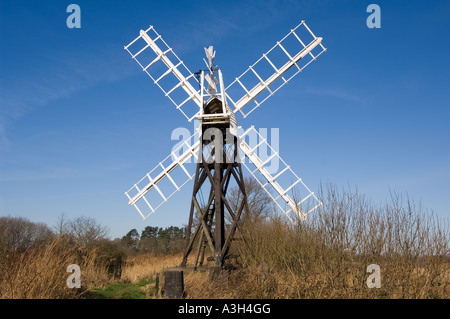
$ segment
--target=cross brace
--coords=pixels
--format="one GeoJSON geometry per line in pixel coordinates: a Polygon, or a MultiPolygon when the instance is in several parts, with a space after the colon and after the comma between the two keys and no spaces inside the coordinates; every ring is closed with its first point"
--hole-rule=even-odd
{"type": "Polygon", "coordinates": [[[216,267],[222,267],[225,260],[229,257],[228,253],[236,231],[238,228],[244,241],[246,242],[243,231],[240,227],[239,220],[244,211],[248,213],[249,208],[248,205],[241,164],[236,161],[237,157],[237,146],[235,141],[234,159],[234,163],[207,163],[203,157],[203,151],[198,154],[203,158],[197,164],[192,197],[186,240],[185,250],[181,266],[185,268],[188,257],[194,248],[197,249],[194,262],[194,269],[203,265],[206,251],[208,251],[212,254],[216,267]],[[236,209],[232,208],[226,195],[231,179],[234,179],[238,186],[241,193],[240,200],[236,209]],[[209,195],[206,203],[202,208],[199,202],[198,198],[202,186],[209,187],[209,195]],[[225,228],[225,213],[228,212],[232,224],[225,228]],[[194,221],[194,213],[198,218],[196,224],[194,221]],[[195,227],[194,231],[191,230],[195,227]]]}

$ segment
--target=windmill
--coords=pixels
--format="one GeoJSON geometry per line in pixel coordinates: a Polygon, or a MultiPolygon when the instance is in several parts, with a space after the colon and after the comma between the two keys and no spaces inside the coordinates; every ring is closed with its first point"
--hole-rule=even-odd
{"type": "Polygon", "coordinates": [[[326,50],[320,37],[316,37],[305,22],[299,24],[229,85],[225,88],[221,70],[214,64],[215,52],[212,46],[205,48],[207,69],[194,73],[190,71],[156,31],[153,26],[141,31],[138,37],[125,47],[132,57],[186,118],[190,122],[198,119],[198,127],[192,136],[173,149],[172,153],[126,192],[130,205],[134,206],[145,220],[166,202],[190,180],[194,180],[185,250],[181,266],[186,266],[188,256],[196,245],[195,268],[203,263],[205,252],[209,250],[216,267],[221,267],[228,256],[230,246],[237,228],[242,233],[239,223],[241,215],[249,209],[242,167],[246,168],[286,217],[294,223],[305,220],[308,215],[321,205],[320,201],[268,143],[267,138],[252,126],[246,130],[237,126],[236,114],[240,113],[245,118],[326,50]],[[227,195],[231,183],[235,183],[239,192],[238,203],[231,203],[227,195]],[[196,163],[196,172],[190,172],[187,166],[194,159],[196,163]],[[226,213],[232,224],[225,228],[225,217],[226,213]],[[277,164],[275,170],[268,164],[275,160],[277,164]],[[196,216],[198,220],[195,230],[191,230],[196,216]],[[260,156],[269,150],[271,155],[260,156]],[[200,190],[206,190],[206,198],[200,190]],[[301,187],[300,192],[291,193],[301,187]]]}

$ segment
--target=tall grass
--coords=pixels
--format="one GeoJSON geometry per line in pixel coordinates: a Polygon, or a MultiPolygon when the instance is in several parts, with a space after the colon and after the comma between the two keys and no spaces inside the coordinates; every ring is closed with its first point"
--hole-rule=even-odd
{"type": "Polygon", "coordinates": [[[125,261],[122,270],[121,282],[137,283],[143,280],[155,279],[158,273],[162,274],[165,269],[178,266],[181,262],[183,256],[181,253],[177,254],[163,255],[150,253],[133,256],[129,256],[125,261]]]}
{"type": "Polygon", "coordinates": [[[108,281],[106,266],[98,261],[98,251],[95,249],[87,251],[74,244],[66,238],[58,236],[50,241],[40,245],[31,247],[24,251],[6,250],[2,252],[0,262],[0,298],[11,299],[62,299],[83,298],[90,288],[104,284],[108,281]],[[72,274],[67,272],[67,267],[71,264],[76,264],[80,266],[81,274],[81,289],[67,287],[67,279],[72,274]]]}
{"type": "Polygon", "coordinates": [[[375,205],[364,196],[354,191],[339,191],[334,185],[327,185],[319,194],[324,205],[305,222],[292,226],[280,217],[274,217],[246,228],[249,245],[243,245],[241,241],[233,244],[232,249],[239,254],[242,267],[211,281],[204,274],[198,273],[187,275],[185,285],[188,297],[195,298],[401,298],[446,298],[450,297],[449,232],[448,223],[425,211],[408,198],[393,194],[389,202],[382,205],[375,205]],[[369,275],[366,267],[371,264],[380,265],[381,279],[381,288],[368,288],[366,282],[369,275]]]}

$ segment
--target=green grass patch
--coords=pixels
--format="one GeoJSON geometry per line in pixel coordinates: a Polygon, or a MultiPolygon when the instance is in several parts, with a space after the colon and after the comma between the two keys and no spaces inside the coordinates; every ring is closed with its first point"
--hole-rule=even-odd
{"type": "MultiPolygon", "coordinates": [[[[92,291],[92,295],[93,299],[148,299],[149,295],[147,294],[148,290],[144,289],[145,285],[153,284],[156,282],[153,280],[146,280],[135,284],[131,283],[112,283],[103,288],[94,288],[92,291]]],[[[153,286],[150,292],[150,296],[154,296],[154,288],[153,286]]]]}

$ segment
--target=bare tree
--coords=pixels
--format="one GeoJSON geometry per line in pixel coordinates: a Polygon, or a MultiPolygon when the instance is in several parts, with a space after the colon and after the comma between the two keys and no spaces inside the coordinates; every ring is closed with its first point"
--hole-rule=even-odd
{"type": "MultiPolygon", "coordinates": [[[[249,223],[253,224],[261,222],[268,218],[273,210],[272,201],[270,197],[257,181],[253,178],[246,177],[244,180],[247,197],[249,212],[247,213],[244,212],[242,218],[244,223],[249,223]]],[[[237,186],[229,190],[228,199],[232,209],[236,211],[242,199],[242,193],[237,186]]]]}
{"type": "Polygon", "coordinates": [[[71,236],[75,241],[79,245],[83,247],[90,247],[98,241],[106,238],[108,233],[108,228],[103,226],[96,222],[96,220],[90,217],[81,216],[74,219],[66,222],[62,219],[59,225],[61,230],[61,234],[65,234],[71,236]]]}
{"type": "Polygon", "coordinates": [[[53,233],[48,226],[42,223],[34,223],[22,217],[9,217],[0,217],[0,248],[9,250],[10,251],[23,251],[36,244],[40,244],[53,237],[53,233]]]}

